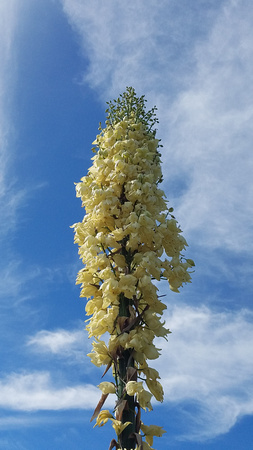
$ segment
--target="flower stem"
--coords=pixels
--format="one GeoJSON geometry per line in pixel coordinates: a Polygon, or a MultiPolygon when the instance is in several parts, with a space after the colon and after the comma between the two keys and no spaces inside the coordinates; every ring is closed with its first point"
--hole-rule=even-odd
{"type": "MultiPolygon", "coordinates": [[[[121,449],[134,450],[136,446],[136,441],[133,434],[135,431],[135,411],[134,396],[130,396],[124,392],[124,388],[127,381],[127,369],[130,367],[134,367],[134,360],[132,356],[132,349],[125,349],[122,353],[118,361],[119,381],[118,392],[119,398],[127,401],[126,406],[123,411],[121,420],[123,424],[127,422],[131,422],[123,431],[119,437],[119,444],[121,449]]],[[[130,300],[123,296],[121,296],[120,301],[119,316],[128,317],[130,316],[129,309],[130,300]]]]}
{"type": "MultiPolygon", "coordinates": [[[[123,431],[119,437],[119,443],[122,449],[126,449],[131,450],[135,448],[135,440],[134,436],[130,437],[135,431],[135,413],[134,396],[130,396],[125,393],[124,398],[127,402],[127,404],[123,412],[122,417],[122,423],[131,422],[123,431]]],[[[127,380],[127,367],[134,367],[134,361],[131,355],[131,350],[124,350],[122,355],[119,359],[119,376],[120,380],[119,387],[119,393],[122,399],[124,387],[127,380]]]]}

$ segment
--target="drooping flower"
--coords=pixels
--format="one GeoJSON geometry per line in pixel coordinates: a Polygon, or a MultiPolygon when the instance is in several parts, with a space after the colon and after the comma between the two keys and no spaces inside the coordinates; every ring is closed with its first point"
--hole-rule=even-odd
{"type": "Polygon", "coordinates": [[[118,437],[121,434],[128,425],[131,425],[131,422],[126,422],[122,423],[121,421],[114,419],[112,419],[112,426],[114,429],[118,437]]]}
{"type": "Polygon", "coordinates": [[[100,390],[101,390],[103,394],[116,393],[116,388],[114,384],[115,383],[107,382],[101,382],[98,386],[100,390]]]}
{"type": "Polygon", "coordinates": [[[113,417],[109,410],[101,410],[97,417],[96,423],[93,427],[98,426],[100,427],[103,426],[107,423],[109,419],[113,419],[113,417]]]}
{"type": "Polygon", "coordinates": [[[151,404],[150,401],[152,397],[152,394],[146,390],[144,389],[141,390],[141,391],[137,393],[137,400],[142,408],[146,411],[147,408],[150,412],[153,409],[151,404]]]}
{"type": "Polygon", "coordinates": [[[153,445],[153,436],[160,437],[166,432],[163,428],[159,426],[153,425],[148,426],[141,423],[141,429],[145,436],[146,440],[146,441],[150,446],[153,445]]]}
{"type": "Polygon", "coordinates": [[[142,382],[130,381],[126,384],[126,391],[128,395],[132,396],[136,394],[142,390],[143,390],[143,384],[142,382]]]}

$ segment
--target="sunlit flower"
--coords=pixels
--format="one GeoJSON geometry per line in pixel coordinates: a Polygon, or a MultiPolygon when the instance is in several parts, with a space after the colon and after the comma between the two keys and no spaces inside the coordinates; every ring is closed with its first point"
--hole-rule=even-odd
{"type": "Polygon", "coordinates": [[[126,391],[128,395],[132,396],[134,395],[142,390],[143,390],[143,384],[142,382],[130,381],[126,384],[126,391]]]}
{"type": "Polygon", "coordinates": [[[152,397],[152,394],[146,390],[142,389],[141,391],[137,392],[137,400],[142,408],[146,411],[146,407],[150,412],[153,409],[151,404],[150,401],[152,397]]]}
{"type": "Polygon", "coordinates": [[[99,426],[99,427],[103,426],[107,423],[109,419],[113,418],[113,417],[109,411],[110,410],[102,410],[98,415],[96,420],[96,424],[93,426],[99,426]]]}
{"type": "Polygon", "coordinates": [[[128,421],[123,423],[121,421],[114,419],[112,419],[112,426],[114,429],[117,435],[120,435],[125,428],[132,423],[128,421]]]}
{"type": "Polygon", "coordinates": [[[98,386],[99,388],[102,392],[104,394],[116,393],[116,388],[114,384],[110,382],[101,382],[98,386]]]}
{"type": "Polygon", "coordinates": [[[163,388],[160,382],[156,380],[147,378],[146,381],[147,386],[151,393],[153,394],[157,401],[163,402],[164,394],[163,388]]]}
{"type": "Polygon", "coordinates": [[[158,437],[162,437],[162,435],[166,432],[162,427],[154,425],[147,426],[142,423],[141,424],[141,429],[145,436],[147,442],[150,446],[153,445],[153,438],[154,436],[158,437]]]}
{"type": "Polygon", "coordinates": [[[98,339],[92,343],[93,348],[92,352],[87,355],[90,356],[92,362],[99,367],[104,364],[106,365],[110,363],[111,359],[110,355],[109,355],[107,347],[104,341],[101,341],[98,339]]]}

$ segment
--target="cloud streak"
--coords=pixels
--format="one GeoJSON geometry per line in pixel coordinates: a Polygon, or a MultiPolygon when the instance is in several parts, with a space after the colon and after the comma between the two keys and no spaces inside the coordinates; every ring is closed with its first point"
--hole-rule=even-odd
{"type": "Polygon", "coordinates": [[[15,53],[14,46],[17,21],[19,10],[18,2],[14,0],[9,1],[3,0],[0,6],[0,57],[1,61],[0,72],[0,210],[1,214],[0,239],[15,226],[16,218],[16,211],[19,206],[24,194],[21,189],[18,191],[14,189],[13,180],[10,182],[9,172],[12,161],[12,151],[11,146],[13,142],[13,125],[10,118],[12,106],[14,85],[16,80],[15,59],[15,53]]]}
{"type": "Polygon", "coordinates": [[[159,86],[159,92],[167,92],[168,83],[178,88],[179,81],[186,78],[178,70],[178,65],[180,65],[184,74],[191,64],[192,45],[206,34],[206,27],[218,13],[213,7],[211,2],[207,2],[204,9],[192,7],[187,1],[180,2],[172,1],[168,2],[163,0],[158,3],[154,0],[147,1],[137,0],[134,5],[130,3],[120,3],[115,0],[111,0],[105,5],[96,0],[90,5],[90,1],[68,0],[62,0],[63,9],[73,27],[79,35],[82,48],[85,56],[89,57],[89,67],[87,72],[84,76],[84,80],[97,90],[106,101],[109,97],[119,93],[126,85],[133,84],[137,89],[141,88],[146,92],[156,92],[159,86]],[[194,20],[195,33],[192,32],[192,24],[194,20]],[[176,65],[172,63],[176,61],[180,63],[176,65]]]}

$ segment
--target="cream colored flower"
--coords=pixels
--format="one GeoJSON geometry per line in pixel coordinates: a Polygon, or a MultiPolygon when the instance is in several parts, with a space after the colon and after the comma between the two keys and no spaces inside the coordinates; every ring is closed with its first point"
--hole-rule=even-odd
{"type": "Polygon", "coordinates": [[[143,384],[142,382],[130,381],[126,383],[126,391],[128,395],[132,396],[136,394],[142,390],[143,390],[143,384]]]}
{"type": "Polygon", "coordinates": [[[162,435],[166,432],[162,427],[154,425],[147,426],[142,423],[141,424],[141,429],[143,432],[145,436],[147,442],[150,446],[153,445],[153,438],[154,436],[158,437],[162,437],[162,435]]]}
{"type": "Polygon", "coordinates": [[[107,365],[111,360],[111,358],[109,354],[108,355],[108,350],[106,345],[104,341],[101,341],[98,339],[92,343],[93,348],[92,352],[87,355],[91,358],[92,363],[99,367],[104,364],[107,365]]]}
{"type": "Polygon", "coordinates": [[[153,394],[157,401],[163,402],[164,394],[163,388],[160,382],[156,380],[150,379],[147,378],[146,381],[148,388],[152,394],[153,394]]]}
{"type": "Polygon", "coordinates": [[[101,382],[98,386],[99,388],[102,392],[104,394],[116,393],[116,385],[115,387],[114,383],[108,382],[101,382]]]}
{"type": "Polygon", "coordinates": [[[146,390],[143,389],[139,392],[137,392],[137,400],[142,408],[146,411],[146,407],[150,412],[153,409],[151,404],[150,401],[153,395],[146,390]]]}
{"type": "Polygon", "coordinates": [[[147,359],[152,359],[150,360],[157,359],[159,357],[160,353],[158,349],[157,349],[153,343],[149,343],[151,344],[147,344],[143,349],[143,351],[147,359]]]}
{"type": "Polygon", "coordinates": [[[108,420],[113,418],[114,417],[110,414],[109,410],[102,410],[98,415],[94,427],[98,426],[100,427],[105,425],[108,421],[108,420]]]}
{"type": "Polygon", "coordinates": [[[123,423],[120,421],[115,419],[111,419],[112,421],[112,426],[114,429],[117,435],[117,436],[121,434],[124,429],[129,425],[132,423],[128,421],[123,423]]]}
{"type": "Polygon", "coordinates": [[[119,283],[118,284],[118,288],[125,296],[126,297],[130,299],[134,296],[136,292],[136,288],[137,280],[134,275],[129,274],[127,275],[123,275],[120,279],[119,283]]]}

